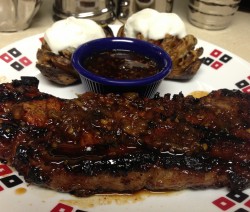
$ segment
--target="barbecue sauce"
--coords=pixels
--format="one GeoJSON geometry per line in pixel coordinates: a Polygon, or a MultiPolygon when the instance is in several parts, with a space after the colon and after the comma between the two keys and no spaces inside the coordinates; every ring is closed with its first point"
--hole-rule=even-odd
{"type": "Polygon", "coordinates": [[[127,80],[140,79],[155,75],[160,71],[160,69],[156,62],[150,58],[144,56],[132,51],[118,50],[113,50],[109,51],[106,51],[94,54],[87,58],[83,62],[83,66],[89,71],[97,75],[107,78],[122,80],[127,80]]]}
{"type": "Polygon", "coordinates": [[[26,193],[27,191],[27,189],[25,188],[20,187],[22,188],[17,188],[15,191],[16,194],[18,195],[22,195],[26,193]]]}

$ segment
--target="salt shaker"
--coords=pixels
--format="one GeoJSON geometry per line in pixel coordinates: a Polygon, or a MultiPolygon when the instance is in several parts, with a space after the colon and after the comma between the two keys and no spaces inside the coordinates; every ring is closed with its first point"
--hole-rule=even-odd
{"type": "Polygon", "coordinates": [[[190,22],[191,23],[195,26],[206,29],[211,30],[218,30],[223,29],[227,27],[232,23],[233,17],[239,6],[240,0],[202,0],[204,1],[196,0],[189,0],[188,9],[188,18],[190,22]]]}
{"type": "Polygon", "coordinates": [[[10,32],[23,30],[29,27],[31,23],[34,16],[35,16],[39,9],[42,2],[42,0],[0,0],[0,31],[5,32],[10,32]]]}

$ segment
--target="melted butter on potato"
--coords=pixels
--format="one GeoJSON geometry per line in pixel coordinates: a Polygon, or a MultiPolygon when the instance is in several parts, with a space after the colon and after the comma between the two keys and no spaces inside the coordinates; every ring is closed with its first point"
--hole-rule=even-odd
{"type": "Polygon", "coordinates": [[[191,95],[196,98],[200,98],[208,95],[210,93],[206,91],[194,91],[189,94],[190,95],[191,95]]]}

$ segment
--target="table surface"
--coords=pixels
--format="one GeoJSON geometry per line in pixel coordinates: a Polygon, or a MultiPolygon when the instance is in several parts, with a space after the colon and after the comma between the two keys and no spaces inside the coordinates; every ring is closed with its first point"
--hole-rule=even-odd
{"type": "MultiPolygon", "coordinates": [[[[187,5],[188,1],[178,0],[174,0],[173,12],[178,14],[182,19],[186,26],[187,32],[194,35],[198,38],[206,41],[221,47],[237,55],[250,63],[250,13],[245,12],[237,11],[230,26],[224,30],[212,31],[207,30],[198,28],[190,24],[187,19],[187,5]]],[[[53,13],[52,7],[53,1],[51,0],[43,0],[43,3],[39,11],[33,20],[31,26],[27,29],[22,31],[16,32],[8,33],[0,32],[0,47],[1,48],[21,39],[37,34],[42,33],[54,22],[52,17],[53,13]]]]}

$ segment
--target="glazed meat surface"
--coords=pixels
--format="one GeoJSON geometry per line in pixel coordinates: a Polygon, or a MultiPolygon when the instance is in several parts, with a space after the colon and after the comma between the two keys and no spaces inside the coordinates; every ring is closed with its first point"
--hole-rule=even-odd
{"type": "Polygon", "coordinates": [[[208,96],[198,99],[191,96],[184,97],[181,93],[173,96],[166,94],[163,98],[156,94],[153,99],[141,98],[136,93],[129,93],[121,95],[113,94],[103,95],[89,92],[78,96],[78,98],[70,100],[64,100],[42,93],[38,89],[36,80],[25,79],[0,85],[1,96],[4,92],[4,98],[0,98],[0,159],[12,166],[23,176],[27,182],[59,191],[66,192],[79,196],[85,196],[100,193],[116,192],[120,193],[133,192],[143,189],[155,191],[174,190],[193,188],[227,187],[233,190],[241,190],[250,187],[250,95],[239,91],[223,89],[211,92],[208,96]],[[14,96],[18,96],[18,100],[14,101],[14,96]]]}

